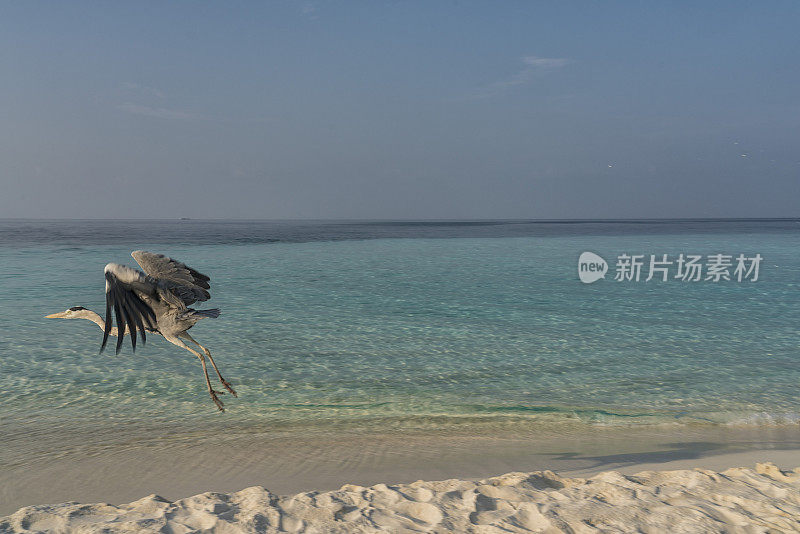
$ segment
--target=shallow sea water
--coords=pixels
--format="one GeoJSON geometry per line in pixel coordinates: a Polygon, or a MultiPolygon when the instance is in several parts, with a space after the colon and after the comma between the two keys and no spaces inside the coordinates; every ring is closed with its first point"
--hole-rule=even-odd
{"type": "Polygon", "coordinates": [[[250,432],[311,434],[343,431],[490,433],[566,425],[573,427],[652,425],[797,425],[800,418],[800,335],[796,324],[800,313],[800,222],[784,221],[668,221],[553,223],[502,221],[461,223],[169,221],[0,221],[0,390],[2,394],[0,462],[17,466],[41,454],[53,455],[52,440],[93,451],[161,440],[214,440],[250,432]],[[103,266],[110,261],[136,266],[129,251],[140,248],[173,256],[211,277],[213,299],[199,307],[221,307],[222,317],[202,320],[190,333],[211,350],[224,375],[239,392],[239,399],[223,397],[228,412],[218,415],[207,394],[200,364],[194,356],[153,335],[133,354],[128,342],[119,356],[110,350],[98,355],[102,331],[89,321],[46,320],[43,316],[77,305],[104,312],[103,266]],[[762,254],[758,282],[616,282],[612,275],[589,286],[577,280],[577,257],[589,249],[613,264],[619,254],[762,254]],[[217,433],[202,432],[212,420],[217,433]]]}

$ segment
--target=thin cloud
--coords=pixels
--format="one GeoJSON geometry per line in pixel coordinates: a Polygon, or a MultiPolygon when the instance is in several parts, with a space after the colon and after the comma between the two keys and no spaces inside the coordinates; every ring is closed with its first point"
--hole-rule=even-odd
{"type": "Polygon", "coordinates": [[[316,4],[311,2],[304,2],[300,7],[301,15],[310,19],[318,19],[318,8],[316,4]]]}
{"type": "Polygon", "coordinates": [[[132,82],[124,82],[123,87],[129,90],[134,91],[162,99],[166,97],[165,93],[158,89],[140,84],[132,82]]]}
{"type": "Polygon", "coordinates": [[[523,58],[523,62],[527,65],[539,68],[555,68],[564,66],[572,62],[570,59],[562,58],[543,58],[535,56],[527,56],[523,58]]]}
{"type": "Polygon", "coordinates": [[[133,114],[169,120],[190,120],[203,118],[200,116],[191,112],[162,108],[156,108],[127,102],[118,107],[123,111],[133,114]]]}
{"type": "Polygon", "coordinates": [[[535,56],[526,56],[521,59],[524,66],[519,71],[509,78],[497,81],[490,84],[475,91],[470,98],[485,98],[498,95],[516,86],[523,86],[532,82],[536,76],[546,71],[562,67],[570,64],[572,60],[565,58],[546,58],[535,56]]]}

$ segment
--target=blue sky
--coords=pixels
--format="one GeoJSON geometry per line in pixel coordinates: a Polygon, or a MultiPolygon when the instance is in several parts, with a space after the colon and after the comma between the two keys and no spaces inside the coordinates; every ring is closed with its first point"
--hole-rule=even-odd
{"type": "Polygon", "coordinates": [[[800,2],[291,2],[7,2],[0,7],[0,217],[289,218],[561,218],[800,216],[800,2]]]}

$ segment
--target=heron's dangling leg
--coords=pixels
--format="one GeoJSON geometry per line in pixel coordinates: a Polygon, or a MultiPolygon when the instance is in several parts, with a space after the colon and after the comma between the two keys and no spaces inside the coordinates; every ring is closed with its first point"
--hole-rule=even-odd
{"type": "Polygon", "coordinates": [[[205,354],[211,362],[213,367],[216,372],[221,383],[226,389],[229,392],[235,397],[238,397],[237,393],[232,387],[222,376],[213,359],[209,350],[198,342],[187,333],[183,332],[180,336],[192,342],[202,349],[205,354]]]}
{"type": "Polygon", "coordinates": [[[196,355],[201,362],[203,369],[209,393],[212,399],[219,410],[224,412],[223,404],[216,395],[225,393],[223,392],[213,390],[207,370],[205,359],[203,355],[188,346],[180,339],[176,337],[165,337],[168,341],[175,345],[183,348],[196,355]]]}

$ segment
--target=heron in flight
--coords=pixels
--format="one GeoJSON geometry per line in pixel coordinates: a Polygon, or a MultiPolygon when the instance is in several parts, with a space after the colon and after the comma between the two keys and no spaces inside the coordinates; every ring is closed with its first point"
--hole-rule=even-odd
{"type": "Polygon", "coordinates": [[[220,309],[195,310],[187,305],[209,300],[210,278],[178,261],[163,255],[142,251],[135,251],[131,254],[143,271],[112,262],[105,266],[106,319],[102,319],[100,315],[81,306],[72,307],[65,311],[46,316],[46,318],[86,319],[98,325],[104,333],[100,352],[104,349],[110,336],[117,336],[116,353],[121,351],[124,336],[129,332],[132,348],[135,352],[138,332],[143,345],[146,341],[146,332],[162,335],[167,341],[194,354],[201,361],[209,394],[219,410],[224,411],[223,404],[217,396],[225,393],[214,390],[211,385],[204,355],[208,357],[221,383],[236,398],[236,392],[220,373],[208,349],[200,344],[187,333],[200,319],[219,317],[220,309]],[[201,353],[188,346],[185,341],[192,343],[201,349],[201,353]],[[116,327],[112,326],[112,308],[116,321],[116,327]]]}

